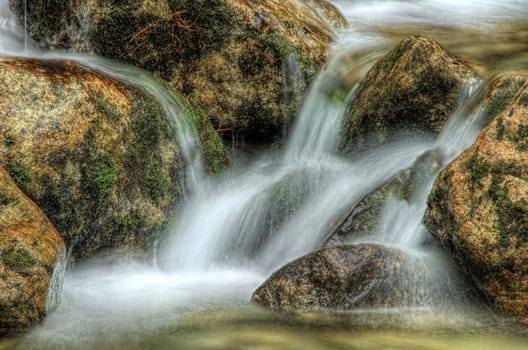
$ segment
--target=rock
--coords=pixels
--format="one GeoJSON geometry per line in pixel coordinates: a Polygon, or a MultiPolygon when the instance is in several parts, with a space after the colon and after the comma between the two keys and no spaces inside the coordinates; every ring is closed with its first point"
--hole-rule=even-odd
{"type": "MultiPolygon", "coordinates": [[[[47,215],[61,234],[75,257],[88,256],[104,248],[118,247],[140,252],[151,244],[165,224],[182,191],[179,149],[175,141],[175,128],[169,116],[165,115],[154,99],[137,89],[105,78],[68,62],[30,60],[26,59],[1,59],[0,68],[0,163],[11,175],[17,184],[47,215]]],[[[195,119],[204,140],[205,153],[209,155],[211,169],[217,168],[224,158],[222,146],[208,121],[195,119]]],[[[197,116],[188,110],[182,112],[197,116]]]]}
{"type": "MultiPolygon", "coordinates": [[[[333,6],[322,0],[259,0],[253,1],[231,0],[196,1],[162,0],[154,2],[149,0],[106,2],[95,0],[67,2],[56,0],[36,0],[27,3],[27,20],[30,34],[42,47],[51,48],[56,47],[95,52],[106,57],[116,58],[157,73],[176,89],[186,95],[211,117],[216,128],[227,133],[244,136],[249,140],[269,140],[279,135],[285,122],[284,115],[297,108],[298,102],[295,97],[286,102],[283,96],[298,96],[290,91],[300,84],[289,81],[285,69],[297,70],[305,87],[325,60],[329,42],[333,37],[333,26],[344,26],[345,20],[333,6]]],[[[25,0],[11,0],[11,8],[23,19],[25,0]]]]}
{"type": "Polygon", "coordinates": [[[266,307],[279,310],[326,310],[348,310],[360,308],[386,308],[390,307],[428,305],[439,301],[442,296],[436,292],[426,268],[419,260],[397,249],[373,244],[362,244],[358,245],[339,245],[325,248],[300,258],[288,264],[277,271],[255,291],[252,297],[253,301],[266,307]]]}
{"type": "Polygon", "coordinates": [[[342,134],[341,150],[347,152],[356,152],[364,150],[368,147],[376,146],[388,141],[393,134],[402,131],[433,133],[439,133],[443,126],[457,106],[463,86],[477,81],[479,76],[431,39],[420,36],[412,36],[401,43],[373,66],[359,84],[358,90],[346,114],[342,134]]]}
{"type": "Polygon", "coordinates": [[[442,153],[438,150],[431,150],[419,156],[410,168],[403,170],[384,184],[366,196],[349,211],[348,214],[337,226],[326,243],[327,246],[344,243],[351,243],[360,236],[366,236],[380,233],[380,225],[382,218],[383,210],[388,199],[392,197],[411,203],[423,202],[424,197],[422,195],[424,187],[429,188],[432,180],[441,167],[444,158],[442,153]]]}
{"type": "Polygon", "coordinates": [[[57,231],[39,208],[17,188],[16,184],[6,171],[0,167],[0,336],[13,334],[28,330],[32,326],[43,320],[47,313],[47,299],[62,288],[62,278],[52,279],[54,273],[60,274],[60,262],[64,258],[65,250],[64,242],[57,231]],[[51,285],[54,279],[56,285],[51,285]]]}
{"type": "Polygon", "coordinates": [[[442,171],[436,180],[428,201],[428,208],[424,219],[426,226],[452,256],[459,267],[481,292],[485,299],[496,310],[520,321],[528,322],[528,75],[504,76],[494,83],[485,103],[494,119],[480,134],[473,146],[467,150],[442,171]]]}

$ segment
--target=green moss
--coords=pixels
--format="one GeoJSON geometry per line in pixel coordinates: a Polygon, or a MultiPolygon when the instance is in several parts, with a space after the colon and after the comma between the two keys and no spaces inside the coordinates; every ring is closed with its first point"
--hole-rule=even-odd
{"type": "Polygon", "coordinates": [[[21,272],[30,268],[36,265],[37,261],[35,257],[29,252],[22,248],[17,249],[9,251],[4,253],[3,260],[5,265],[14,270],[18,272],[21,272]]]}
{"type": "Polygon", "coordinates": [[[382,62],[383,62],[383,68],[381,68],[385,71],[390,71],[403,54],[408,50],[410,44],[410,40],[404,40],[397,45],[385,58],[382,62]]]}
{"type": "Polygon", "coordinates": [[[486,118],[485,116],[486,123],[490,122],[493,119],[500,113],[501,113],[516,94],[522,86],[523,82],[522,81],[508,80],[504,80],[499,87],[497,92],[492,98],[487,105],[486,118]]]}
{"type": "Polygon", "coordinates": [[[11,136],[7,136],[5,139],[4,143],[6,147],[10,148],[14,146],[16,143],[16,142],[15,138],[11,136]]]}
{"type": "Polygon", "coordinates": [[[210,174],[219,174],[227,165],[227,159],[224,148],[219,136],[214,129],[210,120],[203,111],[200,110],[196,111],[190,108],[182,99],[182,98],[171,90],[169,90],[173,99],[182,107],[182,117],[189,123],[191,123],[201,142],[201,144],[203,159],[206,171],[210,174]]]}
{"type": "Polygon", "coordinates": [[[8,165],[6,168],[7,171],[13,179],[17,185],[19,187],[22,189],[26,189],[30,182],[31,182],[31,178],[29,170],[25,167],[20,165],[8,165]]]}
{"type": "Polygon", "coordinates": [[[86,188],[92,197],[99,204],[108,200],[116,186],[117,178],[114,160],[111,154],[101,154],[91,160],[88,166],[85,177],[86,188]]]}
{"type": "Polygon", "coordinates": [[[503,199],[496,202],[497,214],[499,220],[500,242],[503,247],[508,248],[511,246],[511,241],[515,242],[517,246],[523,245],[528,242],[528,202],[525,198],[517,202],[512,202],[507,199],[503,199]]]}
{"type": "Polygon", "coordinates": [[[107,106],[107,105],[101,98],[97,97],[94,101],[95,107],[97,110],[103,113],[111,120],[117,121],[121,118],[118,112],[115,111],[107,106]]]}
{"type": "Polygon", "coordinates": [[[166,186],[167,186],[165,178],[161,164],[158,160],[152,159],[146,171],[146,184],[149,195],[153,201],[158,202],[165,192],[166,186]]]}
{"type": "Polygon", "coordinates": [[[468,160],[466,164],[466,167],[469,172],[471,181],[471,186],[473,189],[476,184],[479,184],[480,180],[484,178],[488,174],[490,169],[489,164],[478,156],[478,152],[474,152],[468,160]]]}
{"type": "Polygon", "coordinates": [[[498,118],[496,126],[496,138],[498,141],[502,141],[504,136],[504,125],[503,120],[502,118],[498,118]]]}
{"type": "Polygon", "coordinates": [[[519,104],[524,107],[528,107],[528,94],[526,93],[524,93],[519,99],[519,104]]]}
{"type": "MultiPolygon", "coordinates": [[[[134,1],[120,2],[109,11],[101,11],[96,21],[92,22],[92,30],[90,40],[95,51],[105,56],[124,60],[151,71],[158,71],[164,79],[170,80],[174,68],[181,62],[192,62],[198,59],[203,55],[220,49],[226,40],[236,32],[237,23],[241,23],[241,19],[220,0],[192,1],[168,0],[169,9],[170,13],[165,17],[160,17],[155,14],[142,11],[134,11],[139,3],[134,1]]],[[[102,1],[100,7],[104,9],[109,5],[102,1]]]]}
{"type": "Polygon", "coordinates": [[[112,218],[113,224],[113,228],[111,229],[113,232],[117,232],[126,233],[130,231],[136,231],[141,228],[144,224],[145,219],[143,215],[138,211],[133,211],[127,215],[121,216],[115,216],[112,218]]]}

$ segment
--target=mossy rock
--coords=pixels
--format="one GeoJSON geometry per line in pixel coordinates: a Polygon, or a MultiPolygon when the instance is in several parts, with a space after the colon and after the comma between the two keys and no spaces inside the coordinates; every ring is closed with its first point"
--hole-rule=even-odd
{"type": "MultiPolygon", "coordinates": [[[[290,83],[284,73],[293,57],[298,63],[298,69],[305,87],[325,60],[334,27],[343,26],[345,21],[336,8],[322,0],[303,1],[299,0],[260,0],[256,1],[224,0],[205,1],[169,0],[110,1],[88,0],[83,2],[36,0],[27,3],[28,32],[43,47],[72,49],[76,51],[92,51],[104,56],[118,59],[157,73],[177,90],[192,99],[212,120],[215,128],[226,134],[243,136],[250,140],[270,140],[281,134],[285,113],[297,109],[299,102],[295,97],[285,102],[284,96],[299,96],[291,91],[297,84],[290,83]]],[[[24,15],[24,0],[10,0],[11,7],[21,19],[24,15]]]]}
{"type": "MultiPolygon", "coordinates": [[[[68,62],[7,59],[0,63],[0,95],[4,96],[0,103],[0,162],[24,191],[45,211],[77,258],[91,255],[104,248],[119,248],[140,252],[151,245],[163,228],[182,192],[182,168],[179,148],[176,142],[175,124],[152,97],[135,88],[105,78],[68,62]]],[[[219,139],[208,121],[200,124],[198,131],[207,151],[209,170],[218,172],[225,163],[225,156],[219,139]]],[[[182,118],[208,119],[182,104],[182,118]]]]}
{"type": "Polygon", "coordinates": [[[408,306],[422,306],[440,303],[444,297],[434,285],[427,269],[419,260],[397,249],[374,244],[362,244],[358,245],[339,245],[325,248],[300,258],[279,269],[253,293],[252,300],[256,303],[272,309],[287,311],[297,310],[312,311],[338,311],[360,309],[385,308],[408,306]]]}
{"type": "Polygon", "coordinates": [[[15,182],[4,169],[0,167],[0,318],[0,336],[10,335],[26,331],[43,320],[48,311],[46,307],[55,307],[52,303],[48,304],[48,295],[61,290],[62,278],[57,278],[53,281],[58,284],[52,285],[53,275],[62,273],[61,262],[65,254],[65,247],[62,238],[44,214],[17,186],[15,182]]]}
{"type": "Polygon", "coordinates": [[[479,76],[463,63],[451,55],[435,41],[422,36],[413,36],[404,40],[373,66],[359,84],[358,90],[345,116],[342,132],[341,150],[345,152],[359,152],[371,147],[380,145],[390,140],[393,135],[403,131],[438,134],[452,113],[456,109],[463,85],[478,82],[479,76]]]}
{"type": "Polygon", "coordinates": [[[482,104],[494,117],[487,127],[482,131],[473,146],[467,150],[442,171],[436,180],[428,201],[428,207],[424,220],[427,227],[453,257],[458,266],[480,291],[484,299],[496,310],[517,320],[528,322],[528,136],[528,76],[518,75],[499,78],[482,104]],[[504,100],[496,102],[497,96],[504,100]],[[513,96],[508,91],[516,91],[513,96]]]}
{"type": "Polygon", "coordinates": [[[366,196],[353,206],[344,219],[337,224],[337,228],[332,233],[325,243],[328,246],[345,243],[351,243],[361,237],[380,234],[380,225],[382,218],[383,210],[387,201],[392,197],[398,200],[405,201],[412,203],[417,203],[424,186],[430,186],[431,179],[439,170],[442,165],[443,157],[442,153],[437,150],[433,150],[425,153],[416,159],[412,166],[407,169],[401,171],[395,176],[366,196]]]}

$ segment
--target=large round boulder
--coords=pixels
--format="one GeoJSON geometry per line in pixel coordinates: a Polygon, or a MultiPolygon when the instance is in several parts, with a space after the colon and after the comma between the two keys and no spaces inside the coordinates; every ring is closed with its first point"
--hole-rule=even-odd
{"type": "Polygon", "coordinates": [[[475,143],[439,174],[429,197],[428,208],[424,220],[431,233],[437,237],[465,274],[476,286],[490,305],[500,312],[528,323],[528,76],[503,76],[496,81],[483,104],[494,119],[480,134],[475,143]]]}
{"type": "Polygon", "coordinates": [[[376,146],[388,141],[393,134],[403,131],[410,132],[434,133],[438,134],[458,105],[459,98],[464,86],[478,81],[479,76],[463,63],[449,53],[435,41],[422,36],[413,36],[404,40],[373,66],[359,84],[358,89],[346,114],[343,126],[341,148],[344,152],[356,152],[364,150],[368,147],[376,146]]]}
{"type": "MultiPolygon", "coordinates": [[[[0,163],[11,175],[21,189],[42,208],[61,234],[75,257],[88,256],[104,248],[120,247],[138,251],[149,246],[166,223],[175,203],[182,193],[182,167],[179,148],[175,139],[176,128],[171,116],[166,115],[158,103],[150,96],[136,88],[108,79],[99,74],[85,70],[70,62],[6,59],[0,60],[0,163]]],[[[223,148],[209,122],[184,108],[181,117],[186,113],[195,118],[213,169],[223,160],[223,148]]]]}
{"type": "Polygon", "coordinates": [[[277,271],[253,293],[252,300],[257,303],[269,308],[279,310],[348,310],[362,308],[383,308],[403,306],[421,306],[439,303],[442,297],[434,285],[428,270],[422,261],[398,249],[374,244],[360,244],[358,245],[338,245],[325,248],[300,258],[288,264],[277,271]]]}
{"type": "Polygon", "coordinates": [[[230,0],[166,0],[112,1],[90,0],[86,1],[36,0],[28,2],[21,0],[11,0],[11,9],[27,22],[30,35],[43,47],[51,48],[55,47],[94,52],[104,56],[118,59],[160,74],[162,78],[172,82],[172,86],[186,95],[211,117],[217,129],[254,140],[264,139],[268,140],[280,135],[286,116],[293,114],[298,104],[296,88],[302,89],[325,60],[334,27],[344,25],[345,20],[332,5],[323,0],[260,0],[252,1],[230,0]],[[291,74],[283,74],[289,70],[291,74]]]}
{"type": "Polygon", "coordinates": [[[38,207],[18,189],[14,181],[4,169],[0,166],[0,336],[12,334],[28,330],[32,326],[43,320],[49,308],[56,306],[57,297],[60,293],[62,286],[62,275],[64,267],[65,249],[63,240],[52,224],[38,207]]]}

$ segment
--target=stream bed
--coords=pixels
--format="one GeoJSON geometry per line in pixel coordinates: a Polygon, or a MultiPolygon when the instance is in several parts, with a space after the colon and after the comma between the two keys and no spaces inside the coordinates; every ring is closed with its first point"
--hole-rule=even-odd
{"type": "MultiPolygon", "coordinates": [[[[490,77],[509,71],[528,72],[528,5],[523,1],[353,1],[334,1],[351,25],[339,35],[332,49],[336,65],[329,64],[314,84],[296,123],[281,150],[267,152],[236,167],[220,178],[207,180],[197,175],[192,188],[201,188],[190,195],[151,262],[140,262],[106,256],[79,263],[66,271],[61,306],[49,314],[45,322],[26,335],[0,340],[0,350],[63,349],[333,349],[501,349],[528,349],[528,329],[500,318],[478,303],[470,301],[437,307],[370,310],[341,313],[278,314],[250,304],[251,293],[278,267],[321,246],[326,238],[326,228],[348,208],[399,171],[408,168],[422,153],[459,142],[455,153],[446,155],[451,159],[470,145],[479,131],[473,129],[455,139],[417,138],[411,141],[374,150],[364,157],[353,161],[335,154],[340,122],[346,106],[329,103],[318,89],[318,85],[330,86],[324,77],[343,71],[337,58],[344,54],[350,57],[347,64],[358,71],[357,81],[380,56],[408,35],[420,33],[432,37],[484,75],[490,77]],[[282,189],[296,206],[268,241],[261,242],[261,222],[276,211],[269,204],[269,195],[282,189]],[[333,127],[313,126],[322,120],[333,127]],[[301,243],[299,233],[305,234],[301,243]]],[[[6,35],[0,42],[0,54],[59,58],[76,61],[103,72],[102,64],[92,57],[87,65],[85,58],[64,53],[46,55],[28,48],[27,39],[13,23],[2,1],[0,27],[6,35]]],[[[416,224],[417,235],[423,235],[419,214],[416,224]]],[[[451,268],[449,260],[442,260],[446,271],[451,268]]],[[[456,123],[453,130],[462,129],[456,123]]],[[[444,134],[451,132],[447,125],[444,134]]]]}

